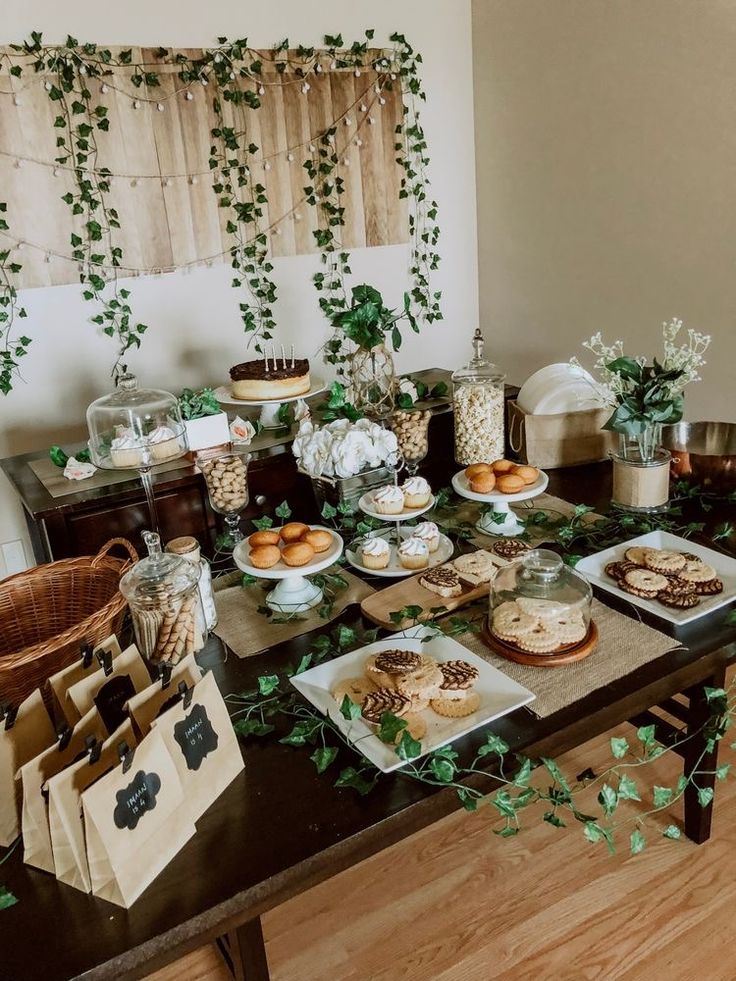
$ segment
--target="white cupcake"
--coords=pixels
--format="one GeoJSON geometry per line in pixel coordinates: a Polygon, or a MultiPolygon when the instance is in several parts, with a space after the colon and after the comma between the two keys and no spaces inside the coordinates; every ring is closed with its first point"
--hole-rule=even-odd
{"type": "Polygon", "coordinates": [[[430,553],[434,553],[438,549],[440,542],[440,535],[438,527],[434,522],[428,521],[422,521],[417,526],[412,529],[412,536],[419,539],[427,544],[430,553]]]}
{"type": "Polygon", "coordinates": [[[373,507],[377,513],[386,514],[399,514],[403,511],[404,507],[405,496],[401,488],[394,485],[386,485],[375,492],[372,497],[373,507]]]}
{"type": "Polygon", "coordinates": [[[361,546],[360,550],[361,560],[364,567],[370,569],[383,569],[388,566],[390,557],[390,548],[389,544],[385,539],[378,537],[373,537],[366,540],[361,546]]]}
{"type": "Polygon", "coordinates": [[[169,426],[159,426],[150,433],[147,437],[147,441],[151,448],[151,452],[155,461],[160,462],[170,459],[179,455],[181,450],[176,434],[169,426]]]}
{"type": "Polygon", "coordinates": [[[144,464],[143,450],[141,440],[130,431],[125,430],[111,441],[110,456],[113,467],[128,469],[135,469],[144,464]]]}
{"type": "Polygon", "coordinates": [[[408,508],[420,508],[426,506],[430,500],[431,488],[429,484],[423,477],[416,476],[410,478],[403,484],[401,489],[403,493],[404,505],[408,508]]]}
{"type": "Polygon", "coordinates": [[[399,559],[402,567],[409,569],[420,569],[424,568],[428,565],[429,553],[429,548],[426,542],[416,538],[411,537],[404,540],[399,547],[398,552],[399,559]]]}

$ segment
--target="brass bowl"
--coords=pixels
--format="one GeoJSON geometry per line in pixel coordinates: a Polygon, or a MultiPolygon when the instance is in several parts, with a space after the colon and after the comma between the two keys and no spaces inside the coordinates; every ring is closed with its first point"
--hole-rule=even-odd
{"type": "Polygon", "coordinates": [[[663,446],[671,451],[671,474],[674,479],[687,479],[709,490],[728,493],[736,489],[736,423],[710,422],[682,422],[663,427],[663,446]]]}

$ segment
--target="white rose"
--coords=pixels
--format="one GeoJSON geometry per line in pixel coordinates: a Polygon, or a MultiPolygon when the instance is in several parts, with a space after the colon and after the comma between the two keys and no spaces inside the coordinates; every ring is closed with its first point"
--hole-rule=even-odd
{"type": "Polygon", "coordinates": [[[250,443],[256,432],[255,428],[250,421],[244,420],[238,415],[230,425],[230,434],[232,442],[246,444],[250,443]]]}
{"type": "Polygon", "coordinates": [[[294,408],[294,418],[296,422],[300,422],[303,420],[309,420],[311,416],[310,410],[308,405],[304,399],[298,399],[294,408]]]}

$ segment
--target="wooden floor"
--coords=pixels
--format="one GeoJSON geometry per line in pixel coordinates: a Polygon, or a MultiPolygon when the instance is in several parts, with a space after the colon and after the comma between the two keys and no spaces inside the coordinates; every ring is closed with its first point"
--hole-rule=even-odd
{"type": "MultiPolygon", "coordinates": [[[[618,856],[609,857],[604,846],[587,844],[578,825],[559,830],[541,823],[541,814],[527,817],[528,829],[513,839],[500,840],[489,829],[490,812],[459,813],[265,915],[263,924],[272,981],[530,981],[594,979],[637,981],[732,981],[736,976],[736,947],[732,939],[736,890],[736,781],[731,778],[718,784],[713,838],[705,845],[663,840],[652,825],[647,850],[632,858],[623,841],[618,856]]],[[[214,948],[207,947],[154,976],[155,981],[226,981],[230,978],[214,948]]],[[[610,760],[607,734],[561,759],[567,774],[576,774],[588,766],[601,770],[610,760]]],[[[667,754],[636,775],[644,786],[673,784],[680,760],[667,754]]],[[[721,763],[733,757],[724,739],[721,763]]],[[[629,726],[616,731],[631,734],[629,726]]]]}

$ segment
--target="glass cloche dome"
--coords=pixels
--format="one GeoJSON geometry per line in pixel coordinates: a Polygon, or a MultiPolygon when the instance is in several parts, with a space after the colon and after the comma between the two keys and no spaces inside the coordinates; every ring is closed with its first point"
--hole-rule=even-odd
{"type": "Polygon", "coordinates": [[[592,590],[586,579],[565,564],[555,552],[545,549],[533,549],[499,571],[491,584],[489,623],[491,635],[513,649],[531,654],[553,654],[571,650],[589,637],[591,616],[592,590]]]}
{"type": "Polygon", "coordinates": [[[115,391],[96,400],[87,409],[90,457],[95,466],[106,469],[130,469],[143,470],[155,465],[182,456],[188,448],[185,430],[176,397],[165,391],[153,389],[140,389],[135,374],[124,374],[115,391]]]}

